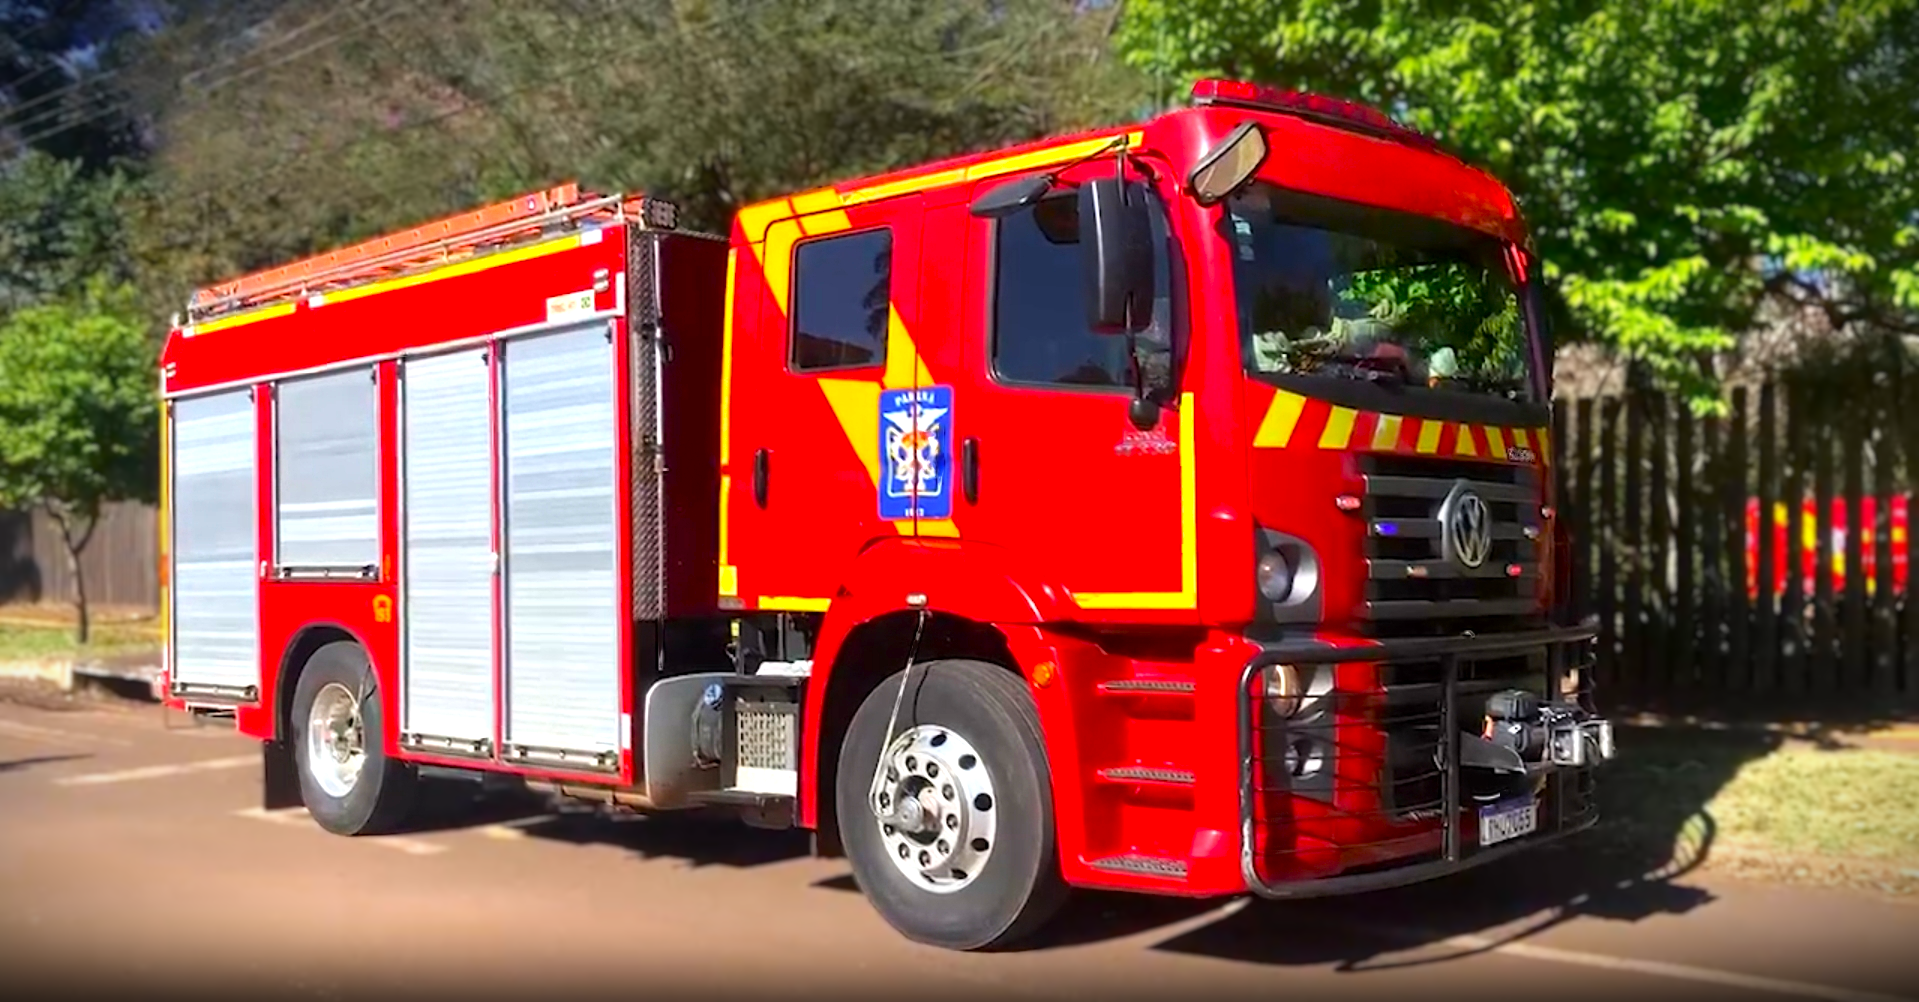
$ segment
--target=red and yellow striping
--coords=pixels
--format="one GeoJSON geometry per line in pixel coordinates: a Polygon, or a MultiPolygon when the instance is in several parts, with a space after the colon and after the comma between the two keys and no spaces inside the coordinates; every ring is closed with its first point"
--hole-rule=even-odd
{"type": "Polygon", "coordinates": [[[1550,435],[1548,427],[1514,427],[1395,415],[1350,408],[1280,389],[1273,397],[1254,435],[1254,448],[1335,450],[1485,459],[1500,462],[1542,467],[1550,464],[1550,435]]]}

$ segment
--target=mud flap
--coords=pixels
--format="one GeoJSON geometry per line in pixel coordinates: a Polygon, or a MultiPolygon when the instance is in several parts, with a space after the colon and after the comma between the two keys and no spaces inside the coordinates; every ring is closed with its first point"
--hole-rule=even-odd
{"type": "Polygon", "coordinates": [[[280,741],[266,741],[261,743],[262,755],[262,809],[272,811],[304,806],[304,801],[300,787],[297,762],[291,745],[280,741]]]}

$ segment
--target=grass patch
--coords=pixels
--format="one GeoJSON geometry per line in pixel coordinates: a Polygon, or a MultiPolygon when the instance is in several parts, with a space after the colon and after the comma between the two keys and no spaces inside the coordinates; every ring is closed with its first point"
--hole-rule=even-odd
{"type": "Polygon", "coordinates": [[[89,643],[83,647],[76,641],[74,626],[69,623],[44,624],[39,622],[15,620],[0,612],[0,661],[38,660],[126,654],[160,649],[160,638],[157,626],[148,622],[104,622],[93,624],[89,643]]]}
{"type": "Polygon", "coordinates": [[[1792,853],[1808,853],[1903,865],[1919,865],[1919,755],[1864,749],[1827,750],[1804,746],[1791,746],[1747,764],[1705,808],[1729,840],[1792,853]]]}
{"type": "Polygon", "coordinates": [[[1776,734],[1655,727],[1627,727],[1619,730],[1620,757],[1599,772],[1599,799],[1604,818],[1586,845],[1652,873],[1695,862],[1741,875],[1794,882],[1876,888],[1901,893],[1919,892],[1919,754],[1860,748],[1830,748],[1776,734]]]}

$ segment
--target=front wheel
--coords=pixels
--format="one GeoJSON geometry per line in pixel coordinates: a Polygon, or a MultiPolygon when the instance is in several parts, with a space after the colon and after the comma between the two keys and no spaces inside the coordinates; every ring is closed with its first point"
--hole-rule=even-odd
{"type": "Polygon", "coordinates": [[[1021,677],[996,665],[962,659],[923,663],[887,679],[860,706],[845,737],[836,778],[836,808],[843,840],[856,882],[885,920],[909,940],[950,949],[979,950],[1007,946],[1035,932],[1057,913],[1068,893],[1059,872],[1050,779],[1036,709],[1021,677]],[[889,739],[887,732],[897,693],[909,674],[911,679],[889,739]],[[883,758],[885,766],[875,790],[875,772],[883,758]]]}
{"type": "Polygon", "coordinates": [[[293,743],[303,801],[314,819],[324,830],[341,835],[369,835],[390,831],[402,822],[415,803],[419,774],[410,764],[388,758],[384,752],[384,724],[377,683],[366,653],[355,643],[340,641],[324,645],[309,658],[298,679],[292,705],[293,743]]]}

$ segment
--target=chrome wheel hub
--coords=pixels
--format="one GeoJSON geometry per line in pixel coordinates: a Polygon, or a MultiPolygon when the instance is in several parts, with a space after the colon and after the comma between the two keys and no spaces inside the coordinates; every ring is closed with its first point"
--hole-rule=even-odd
{"type": "Polygon", "coordinates": [[[886,855],[918,888],[937,893],[952,893],[969,885],[987,862],[995,846],[998,806],[990,774],[975,748],[963,736],[944,726],[918,726],[900,735],[882,752],[882,778],[874,803],[886,855]]]}
{"type": "Polygon", "coordinates": [[[325,793],[336,798],[345,797],[353,790],[365,761],[364,732],[360,703],[352,691],[338,683],[329,683],[316,695],[307,723],[305,734],[308,772],[325,793]]]}

